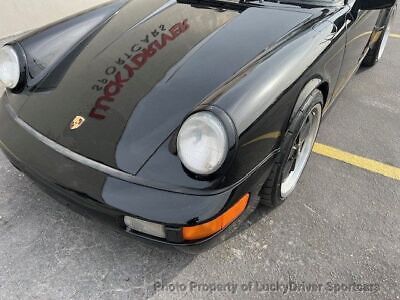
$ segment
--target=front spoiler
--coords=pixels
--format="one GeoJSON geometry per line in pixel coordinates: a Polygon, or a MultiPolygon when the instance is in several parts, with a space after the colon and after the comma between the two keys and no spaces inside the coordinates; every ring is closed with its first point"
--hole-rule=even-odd
{"type": "Polygon", "coordinates": [[[258,197],[252,196],[246,209],[242,215],[232,224],[224,230],[219,232],[214,235],[202,240],[191,242],[178,241],[177,239],[162,239],[136,232],[127,230],[123,222],[123,216],[127,214],[122,211],[118,210],[82,195],[79,195],[46,181],[42,176],[31,171],[28,166],[22,164],[14,158],[0,140],[0,147],[11,163],[19,170],[28,176],[45,192],[60,203],[77,213],[87,218],[94,220],[98,220],[109,228],[117,233],[136,237],[151,243],[152,246],[162,244],[168,246],[174,246],[185,253],[196,254],[208,249],[216,244],[229,238],[237,231],[241,223],[248,218],[258,205],[259,201],[258,197]]]}

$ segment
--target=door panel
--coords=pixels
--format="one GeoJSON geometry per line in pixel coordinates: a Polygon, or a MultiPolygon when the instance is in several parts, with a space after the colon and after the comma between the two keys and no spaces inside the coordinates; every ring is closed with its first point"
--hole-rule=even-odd
{"type": "Polygon", "coordinates": [[[359,66],[368,50],[368,48],[372,32],[374,29],[378,19],[380,11],[379,10],[369,11],[363,11],[359,10],[354,7],[354,1],[350,1],[349,5],[352,7],[347,16],[347,39],[345,53],[341,70],[337,86],[336,85],[335,96],[339,94],[353,74],[359,66]]]}

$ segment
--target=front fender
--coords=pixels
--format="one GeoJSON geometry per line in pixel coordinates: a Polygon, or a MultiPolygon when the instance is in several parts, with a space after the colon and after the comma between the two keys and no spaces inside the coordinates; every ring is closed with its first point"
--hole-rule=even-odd
{"type": "MultiPolygon", "coordinates": [[[[248,128],[280,99],[284,93],[293,88],[295,83],[308,75],[307,72],[311,67],[317,76],[331,82],[336,80],[336,71],[333,75],[330,68],[330,63],[327,59],[326,51],[333,46],[337,46],[336,41],[341,37],[344,32],[337,33],[337,37],[330,37],[337,29],[335,24],[328,20],[324,20],[296,37],[278,49],[261,57],[253,69],[248,73],[233,87],[217,99],[207,101],[225,110],[232,118],[237,128],[239,134],[244,133],[248,128]]],[[[337,55],[330,59],[338,59],[340,65],[343,54],[341,50],[337,55]]],[[[301,89],[297,91],[300,93],[301,89]]]]}
{"type": "Polygon", "coordinates": [[[239,75],[237,83],[214,99],[207,99],[208,103],[218,106],[230,115],[237,129],[239,136],[239,146],[236,160],[228,177],[235,180],[259,164],[271,152],[280,148],[281,138],[284,134],[290,122],[291,117],[301,105],[310,92],[324,84],[324,95],[327,102],[331,101],[338,78],[343,60],[346,38],[346,27],[345,18],[348,8],[343,7],[326,18],[306,29],[276,49],[260,58],[251,70],[239,75]]]}
{"type": "MultiPolygon", "coordinates": [[[[172,134],[149,160],[137,174],[142,177],[203,190],[213,190],[226,187],[237,183],[249,174],[262,167],[268,160],[272,160],[279,150],[282,133],[286,130],[290,117],[301,90],[308,81],[317,75],[325,81],[335,83],[338,75],[343,56],[345,36],[345,30],[335,31],[336,27],[331,21],[321,18],[305,24],[285,39],[273,45],[252,60],[229,80],[223,84],[204,100],[200,105],[214,105],[225,111],[233,121],[237,130],[239,138],[236,156],[231,165],[222,176],[213,180],[197,180],[184,172],[178,157],[170,150],[176,136],[172,134]],[[172,172],[175,176],[165,176],[172,172]]],[[[345,14],[343,10],[339,15],[345,14]]]]}

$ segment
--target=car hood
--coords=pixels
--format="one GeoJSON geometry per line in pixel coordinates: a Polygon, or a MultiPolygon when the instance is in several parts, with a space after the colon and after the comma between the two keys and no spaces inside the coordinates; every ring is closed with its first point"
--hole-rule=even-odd
{"type": "Polygon", "coordinates": [[[157,149],[180,124],[185,116],[207,96],[218,88],[261,52],[272,46],[294,29],[310,19],[311,14],[304,9],[250,8],[242,12],[237,11],[179,4],[174,1],[139,0],[130,2],[109,20],[68,65],[68,69],[58,85],[47,90],[45,79],[17,110],[19,117],[40,133],[73,151],[104,164],[135,175],[157,149]]]}

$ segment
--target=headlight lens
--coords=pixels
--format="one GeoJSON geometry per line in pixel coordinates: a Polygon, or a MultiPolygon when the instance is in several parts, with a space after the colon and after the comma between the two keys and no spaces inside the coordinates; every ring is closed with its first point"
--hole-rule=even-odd
{"type": "Polygon", "coordinates": [[[15,50],[10,46],[5,46],[0,49],[0,81],[4,83],[6,87],[10,88],[14,88],[18,85],[20,78],[20,65],[18,56],[15,50]]]}
{"type": "Polygon", "coordinates": [[[228,151],[228,137],[224,126],[220,119],[210,112],[203,111],[194,114],[187,119],[183,124],[179,132],[177,140],[177,148],[179,157],[184,166],[193,173],[203,175],[210,175],[219,169],[225,161],[228,151]]]}

